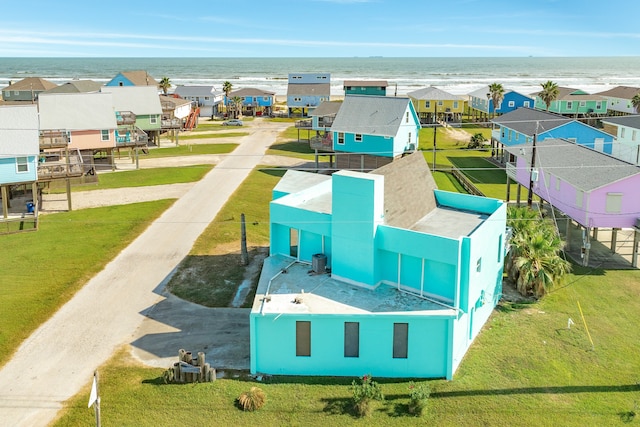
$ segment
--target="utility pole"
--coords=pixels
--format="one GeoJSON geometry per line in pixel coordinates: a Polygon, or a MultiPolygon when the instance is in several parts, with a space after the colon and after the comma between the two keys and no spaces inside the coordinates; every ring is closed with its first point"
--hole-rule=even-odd
{"type": "Polygon", "coordinates": [[[437,100],[435,100],[434,103],[434,123],[433,132],[434,130],[433,139],[433,165],[432,172],[435,172],[436,166],[436,147],[437,125],[437,100]]]}
{"type": "Polygon", "coordinates": [[[531,161],[530,166],[530,176],[528,194],[528,198],[527,202],[528,208],[532,208],[532,202],[533,192],[532,188],[534,180],[533,179],[534,169],[535,167],[536,151],[537,129],[533,136],[532,153],[531,161]]]}

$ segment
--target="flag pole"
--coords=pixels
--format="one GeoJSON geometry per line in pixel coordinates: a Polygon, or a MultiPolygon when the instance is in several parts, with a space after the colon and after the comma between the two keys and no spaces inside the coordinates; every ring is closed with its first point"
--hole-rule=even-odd
{"type": "Polygon", "coordinates": [[[94,374],[93,388],[95,388],[95,391],[92,388],[92,396],[94,392],[95,394],[95,399],[93,403],[94,405],[96,424],[97,427],[101,427],[100,404],[99,388],[98,379],[98,371],[95,369],[94,374]]]}

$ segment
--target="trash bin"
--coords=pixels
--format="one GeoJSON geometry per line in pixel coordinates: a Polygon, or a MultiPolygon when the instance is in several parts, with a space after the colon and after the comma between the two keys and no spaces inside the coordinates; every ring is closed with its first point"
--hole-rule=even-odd
{"type": "Polygon", "coordinates": [[[35,204],[32,202],[30,201],[26,203],[26,207],[27,213],[34,213],[35,209],[35,204]]]}

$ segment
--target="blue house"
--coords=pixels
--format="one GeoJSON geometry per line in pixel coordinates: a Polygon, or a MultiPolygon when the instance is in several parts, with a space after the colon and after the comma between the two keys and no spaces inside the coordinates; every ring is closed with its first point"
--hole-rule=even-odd
{"type": "Polygon", "coordinates": [[[39,154],[39,138],[37,105],[33,104],[25,105],[6,105],[0,106],[0,188],[2,200],[2,214],[5,221],[9,216],[9,187],[18,184],[32,185],[33,194],[36,194],[37,186],[37,161],[39,154]]]}
{"type": "Polygon", "coordinates": [[[272,111],[275,101],[275,93],[268,91],[252,88],[244,88],[229,93],[229,97],[225,97],[225,105],[229,106],[230,100],[237,97],[242,99],[242,114],[250,116],[270,115],[272,111]]]}
{"type": "Polygon", "coordinates": [[[310,110],[320,105],[321,102],[330,100],[330,73],[290,73],[288,77],[287,100],[287,104],[289,115],[296,113],[306,116],[310,110]]]}
{"type": "Polygon", "coordinates": [[[527,108],[533,108],[535,103],[535,99],[529,96],[521,94],[515,91],[509,89],[505,89],[502,102],[499,105],[495,106],[490,94],[489,86],[485,86],[470,93],[469,94],[469,104],[470,114],[476,117],[487,117],[505,114],[522,107],[527,108]]]}
{"type": "Polygon", "coordinates": [[[251,351],[251,372],[255,374],[357,376],[369,373],[381,377],[452,378],[464,355],[500,299],[505,245],[506,205],[503,201],[438,190],[422,154],[414,153],[370,173],[339,171],[330,176],[288,171],[274,190],[274,199],[270,205],[270,256],[265,260],[250,317],[251,351]]]}
{"type": "Polygon", "coordinates": [[[105,84],[105,86],[154,86],[158,88],[159,82],[157,81],[144,70],[137,70],[135,71],[126,71],[118,73],[114,78],[105,84]]]}
{"type": "Polygon", "coordinates": [[[539,141],[552,138],[562,138],[607,154],[612,154],[612,144],[614,137],[610,134],[579,121],[549,112],[527,108],[522,108],[493,119],[494,128],[492,132],[492,147],[499,157],[504,153],[504,147],[528,143],[532,142],[534,133],[539,141]]]}
{"type": "Polygon", "coordinates": [[[367,95],[350,95],[345,98],[333,122],[331,129],[333,145],[333,149],[336,153],[337,169],[354,169],[362,171],[375,169],[407,153],[415,151],[418,146],[419,119],[410,99],[405,97],[387,97],[367,95]]]}

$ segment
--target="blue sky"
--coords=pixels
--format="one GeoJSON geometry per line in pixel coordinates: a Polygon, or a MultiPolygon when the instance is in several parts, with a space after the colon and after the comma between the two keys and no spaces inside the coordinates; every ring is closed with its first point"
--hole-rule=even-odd
{"type": "Polygon", "coordinates": [[[157,0],[152,2],[133,0],[121,3],[67,0],[27,0],[14,4],[13,12],[4,14],[0,31],[0,57],[351,57],[355,56],[428,57],[597,56],[640,56],[640,28],[637,23],[640,7],[638,0],[618,0],[614,2],[587,0],[304,0],[175,1],[157,0]]]}

